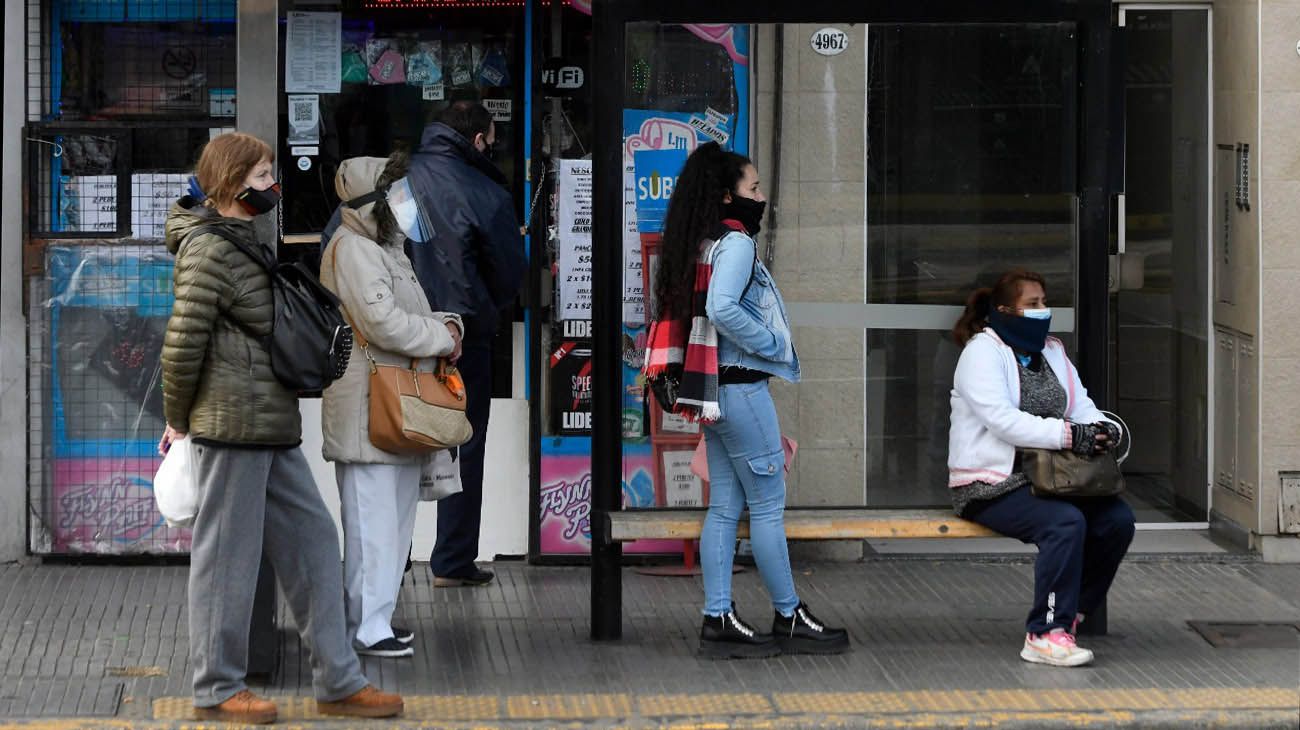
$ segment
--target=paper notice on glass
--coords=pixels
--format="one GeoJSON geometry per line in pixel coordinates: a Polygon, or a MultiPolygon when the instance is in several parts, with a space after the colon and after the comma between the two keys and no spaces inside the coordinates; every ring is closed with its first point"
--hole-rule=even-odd
{"type": "Polygon", "coordinates": [[[304,95],[288,95],[288,113],[289,129],[287,139],[288,145],[315,145],[319,143],[319,133],[320,119],[318,95],[312,94],[304,95]]]}
{"type": "Polygon", "coordinates": [[[592,243],[591,232],[592,210],[591,160],[561,160],[559,164],[558,187],[559,267],[559,320],[586,320],[591,318],[592,284],[592,243]]]}
{"type": "Polygon", "coordinates": [[[665,507],[703,507],[703,488],[702,481],[691,469],[690,464],[694,455],[694,450],[662,451],[662,463],[664,478],[665,507]]]}
{"type": "Polygon", "coordinates": [[[288,12],[287,17],[285,60],[285,92],[290,93],[340,93],[342,48],[341,41],[341,14],[337,12],[288,12]]]}
{"type": "Polygon", "coordinates": [[[113,174],[63,177],[62,196],[59,215],[61,230],[72,232],[111,232],[117,230],[117,179],[113,174]]]}
{"type": "Polygon", "coordinates": [[[171,205],[182,196],[188,193],[188,174],[179,173],[137,173],[132,175],[132,237],[138,239],[163,239],[165,231],[165,221],[171,205]]]}
{"type": "Polygon", "coordinates": [[[646,321],[645,317],[643,288],[644,284],[641,237],[637,230],[635,177],[630,158],[625,158],[624,178],[622,244],[623,256],[623,322],[632,325],[643,325],[646,321]]]}

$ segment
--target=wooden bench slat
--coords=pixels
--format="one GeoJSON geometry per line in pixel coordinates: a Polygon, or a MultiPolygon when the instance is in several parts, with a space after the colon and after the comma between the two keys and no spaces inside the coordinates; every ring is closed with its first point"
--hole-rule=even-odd
{"type": "MultiPolygon", "coordinates": [[[[785,511],[785,525],[787,537],[795,540],[894,538],[942,538],[997,537],[997,532],[955,516],[951,511],[939,509],[915,509],[885,510],[864,508],[860,509],[795,509],[785,511]]],[[[619,511],[608,515],[611,540],[619,542],[647,539],[699,539],[706,510],[686,510],[652,511],[619,511]]],[[[748,520],[745,514],[738,525],[738,537],[748,537],[748,520]]]]}

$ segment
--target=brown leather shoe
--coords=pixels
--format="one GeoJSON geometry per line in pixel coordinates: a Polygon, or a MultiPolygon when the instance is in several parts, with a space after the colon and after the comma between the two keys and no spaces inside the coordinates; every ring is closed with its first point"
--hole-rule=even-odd
{"type": "Polygon", "coordinates": [[[196,720],[213,720],[251,724],[267,724],[277,722],[277,707],[273,702],[259,697],[249,690],[243,690],[218,705],[211,707],[195,707],[196,720]]]}
{"type": "Polygon", "coordinates": [[[317,701],[317,709],[321,714],[373,718],[384,718],[397,716],[402,713],[404,706],[402,697],[396,694],[383,692],[371,685],[367,685],[355,694],[334,702],[317,701]]]}

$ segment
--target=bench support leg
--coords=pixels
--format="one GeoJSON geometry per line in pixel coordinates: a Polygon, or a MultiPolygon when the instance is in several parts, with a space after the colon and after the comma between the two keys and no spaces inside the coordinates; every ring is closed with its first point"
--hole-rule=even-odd
{"type": "Polygon", "coordinates": [[[1079,634],[1089,636],[1105,636],[1108,632],[1108,617],[1107,604],[1104,600],[1092,613],[1086,613],[1085,620],[1079,627],[1079,634]]]}

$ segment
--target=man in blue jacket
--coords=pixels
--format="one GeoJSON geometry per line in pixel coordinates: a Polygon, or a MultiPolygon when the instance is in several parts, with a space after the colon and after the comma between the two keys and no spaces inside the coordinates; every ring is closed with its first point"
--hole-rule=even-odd
{"type": "Polygon", "coordinates": [[[406,247],[418,278],[434,310],[459,314],[465,325],[462,354],[457,364],[467,387],[467,412],[475,436],[458,450],[463,492],[439,501],[437,540],[429,561],[435,586],[486,585],[494,574],[476,567],[481,517],[483,472],[491,393],[492,344],[504,311],[513,304],[522,282],[526,264],[521,232],[504,174],[491,162],[496,134],[490,112],[477,102],[457,101],[425,128],[420,146],[412,156],[408,179],[421,209],[421,240],[408,239],[406,247]]]}

